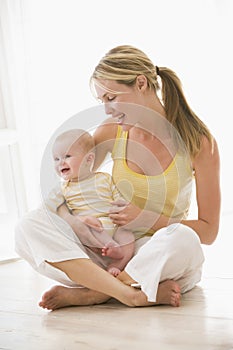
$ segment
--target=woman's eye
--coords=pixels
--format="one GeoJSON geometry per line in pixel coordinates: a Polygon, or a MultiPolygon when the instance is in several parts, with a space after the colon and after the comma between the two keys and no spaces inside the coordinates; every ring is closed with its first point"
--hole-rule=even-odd
{"type": "Polygon", "coordinates": [[[116,97],[117,96],[108,96],[108,100],[109,102],[114,100],[116,97]]]}
{"type": "Polygon", "coordinates": [[[69,155],[65,155],[65,159],[70,158],[72,156],[68,154],[69,155]]]}

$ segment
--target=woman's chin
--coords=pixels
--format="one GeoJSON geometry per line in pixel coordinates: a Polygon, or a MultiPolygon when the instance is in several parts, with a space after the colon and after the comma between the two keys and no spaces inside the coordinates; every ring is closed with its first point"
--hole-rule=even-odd
{"type": "Polygon", "coordinates": [[[120,124],[121,127],[123,131],[129,131],[133,126],[132,125],[124,124],[120,124]]]}

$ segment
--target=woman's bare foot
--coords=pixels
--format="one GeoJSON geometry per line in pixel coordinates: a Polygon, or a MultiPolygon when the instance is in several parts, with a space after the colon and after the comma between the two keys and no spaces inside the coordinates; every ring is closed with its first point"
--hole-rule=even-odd
{"type": "MultiPolygon", "coordinates": [[[[178,283],[173,280],[167,280],[165,281],[160,283],[158,287],[156,299],[155,303],[148,302],[146,296],[143,292],[139,291],[136,295],[136,302],[135,300],[136,305],[140,306],[153,305],[163,305],[161,304],[170,305],[176,307],[180,306],[180,299],[181,295],[180,288],[178,284],[178,283]]],[[[125,271],[123,271],[116,277],[120,280],[125,284],[128,285],[136,284],[136,288],[138,288],[137,281],[133,280],[125,271]]]]}
{"type": "Polygon", "coordinates": [[[130,286],[132,283],[136,283],[136,281],[134,280],[123,270],[117,277],[119,280],[125,284],[130,286]]]}
{"type": "Polygon", "coordinates": [[[110,299],[110,297],[98,292],[90,290],[86,288],[73,288],[61,286],[54,286],[48,291],[43,294],[42,299],[39,303],[39,306],[45,309],[53,310],[65,307],[74,306],[81,306],[99,304],[103,303],[110,299]]]}
{"type": "MultiPolygon", "coordinates": [[[[102,293],[97,292],[86,288],[72,288],[61,286],[54,286],[42,296],[42,300],[39,302],[39,306],[45,309],[53,310],[65,307],[74,306],[85,306],[99,304],[107,302],[110,298],[110,297],[102,293]]],[[[141,306],[162,305],[160,304],[170,305],[176,307],[180,306],[180,298],[181,294],[179,285],[175,281],[171,280],[167,280],[159,284],[157,293],[156,302],[148,302],[145,294],[140,290],[136,290],[132,288],[130,294],[129,298],[129,302],[123,301],[122,302],[130,306],[141,306]]]]}
{"type": "Polygon", "coordinates": [[[179,307],[180,306],[180,302],[181,292],[178,283],[173,280],[167,280],[165,281],[160,283],[158,287],[156,299],[156,304],[158,305],[165,304],[170,305],[175,307],[179,307]]]}
{"type": "Polygon", "coordinates": [[[114,259],[121,259],[123,258],[123,254],[122,249],[120,246],[115,246],[111,243],[102,248],[102,256],[107,256],[114,259]]]}
{"type": "Polygon", "coordinates": [[[156,302],[148,302],[147,299],[146,295],[141,291],[137,290],[137,292],[134,299],[135,306],[139,306],[160,305],[170,305],[174,307],[179,307],[180,305],[180,299],[181,295],[180,288],[177,282],[176,282],[172,280],[167,280],[165,281],[160,283],[158,287],[156,298],[156,302]]]}

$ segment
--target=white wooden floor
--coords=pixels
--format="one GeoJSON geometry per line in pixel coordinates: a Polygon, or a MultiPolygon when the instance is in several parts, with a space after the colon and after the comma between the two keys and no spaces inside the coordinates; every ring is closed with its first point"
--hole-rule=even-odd
{"type": "Polygon", "coordinates": [[[55,283],[37,274],[22,260],[9,263],[0,264],[0,349],[9,350],[91,350],[122,350],[126,349],[145,350],[155,349],[162,350],[233,350],[233,241],[229,239],[232,232],[227,231],[231,226],[232,218],[226,217],[222,226],[219,237],[213,246],[205,247],[206,259],[202,281],[191,291],[182,296],[181,307],[177,308],[165,306],[138,308],[128,308],[113,300],[103,305],[88,307],[74,307],[61,309],[51,312],[41,309],[36,305],[42,293],[55,283]]]}

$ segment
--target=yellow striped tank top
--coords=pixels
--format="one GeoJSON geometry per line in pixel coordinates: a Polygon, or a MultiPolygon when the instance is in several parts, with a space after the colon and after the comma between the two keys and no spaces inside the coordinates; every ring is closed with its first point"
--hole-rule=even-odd
{"type": "MultiPolygon", "coordinates": [[[[121,129],[119,126],[112,154],[113,164],[112,176],[115,184],[124,199],[131,202],[142,209],[153,211],[172,218],[184,219],[187,217],[190,205],[191,195],[192,191],[193,173],[189,157],[177,152],[173,160],[164,172],[158,175],[152,176],[142,175],[131,170],[128,166],[126,160],[126,152],[128,132],[121,129]]],[[[150,231],[146,233],[152,235],[155,231],[150,231]]],[[[138,233],[135,238],[138,238],[143,235],[138,233]]]]}

